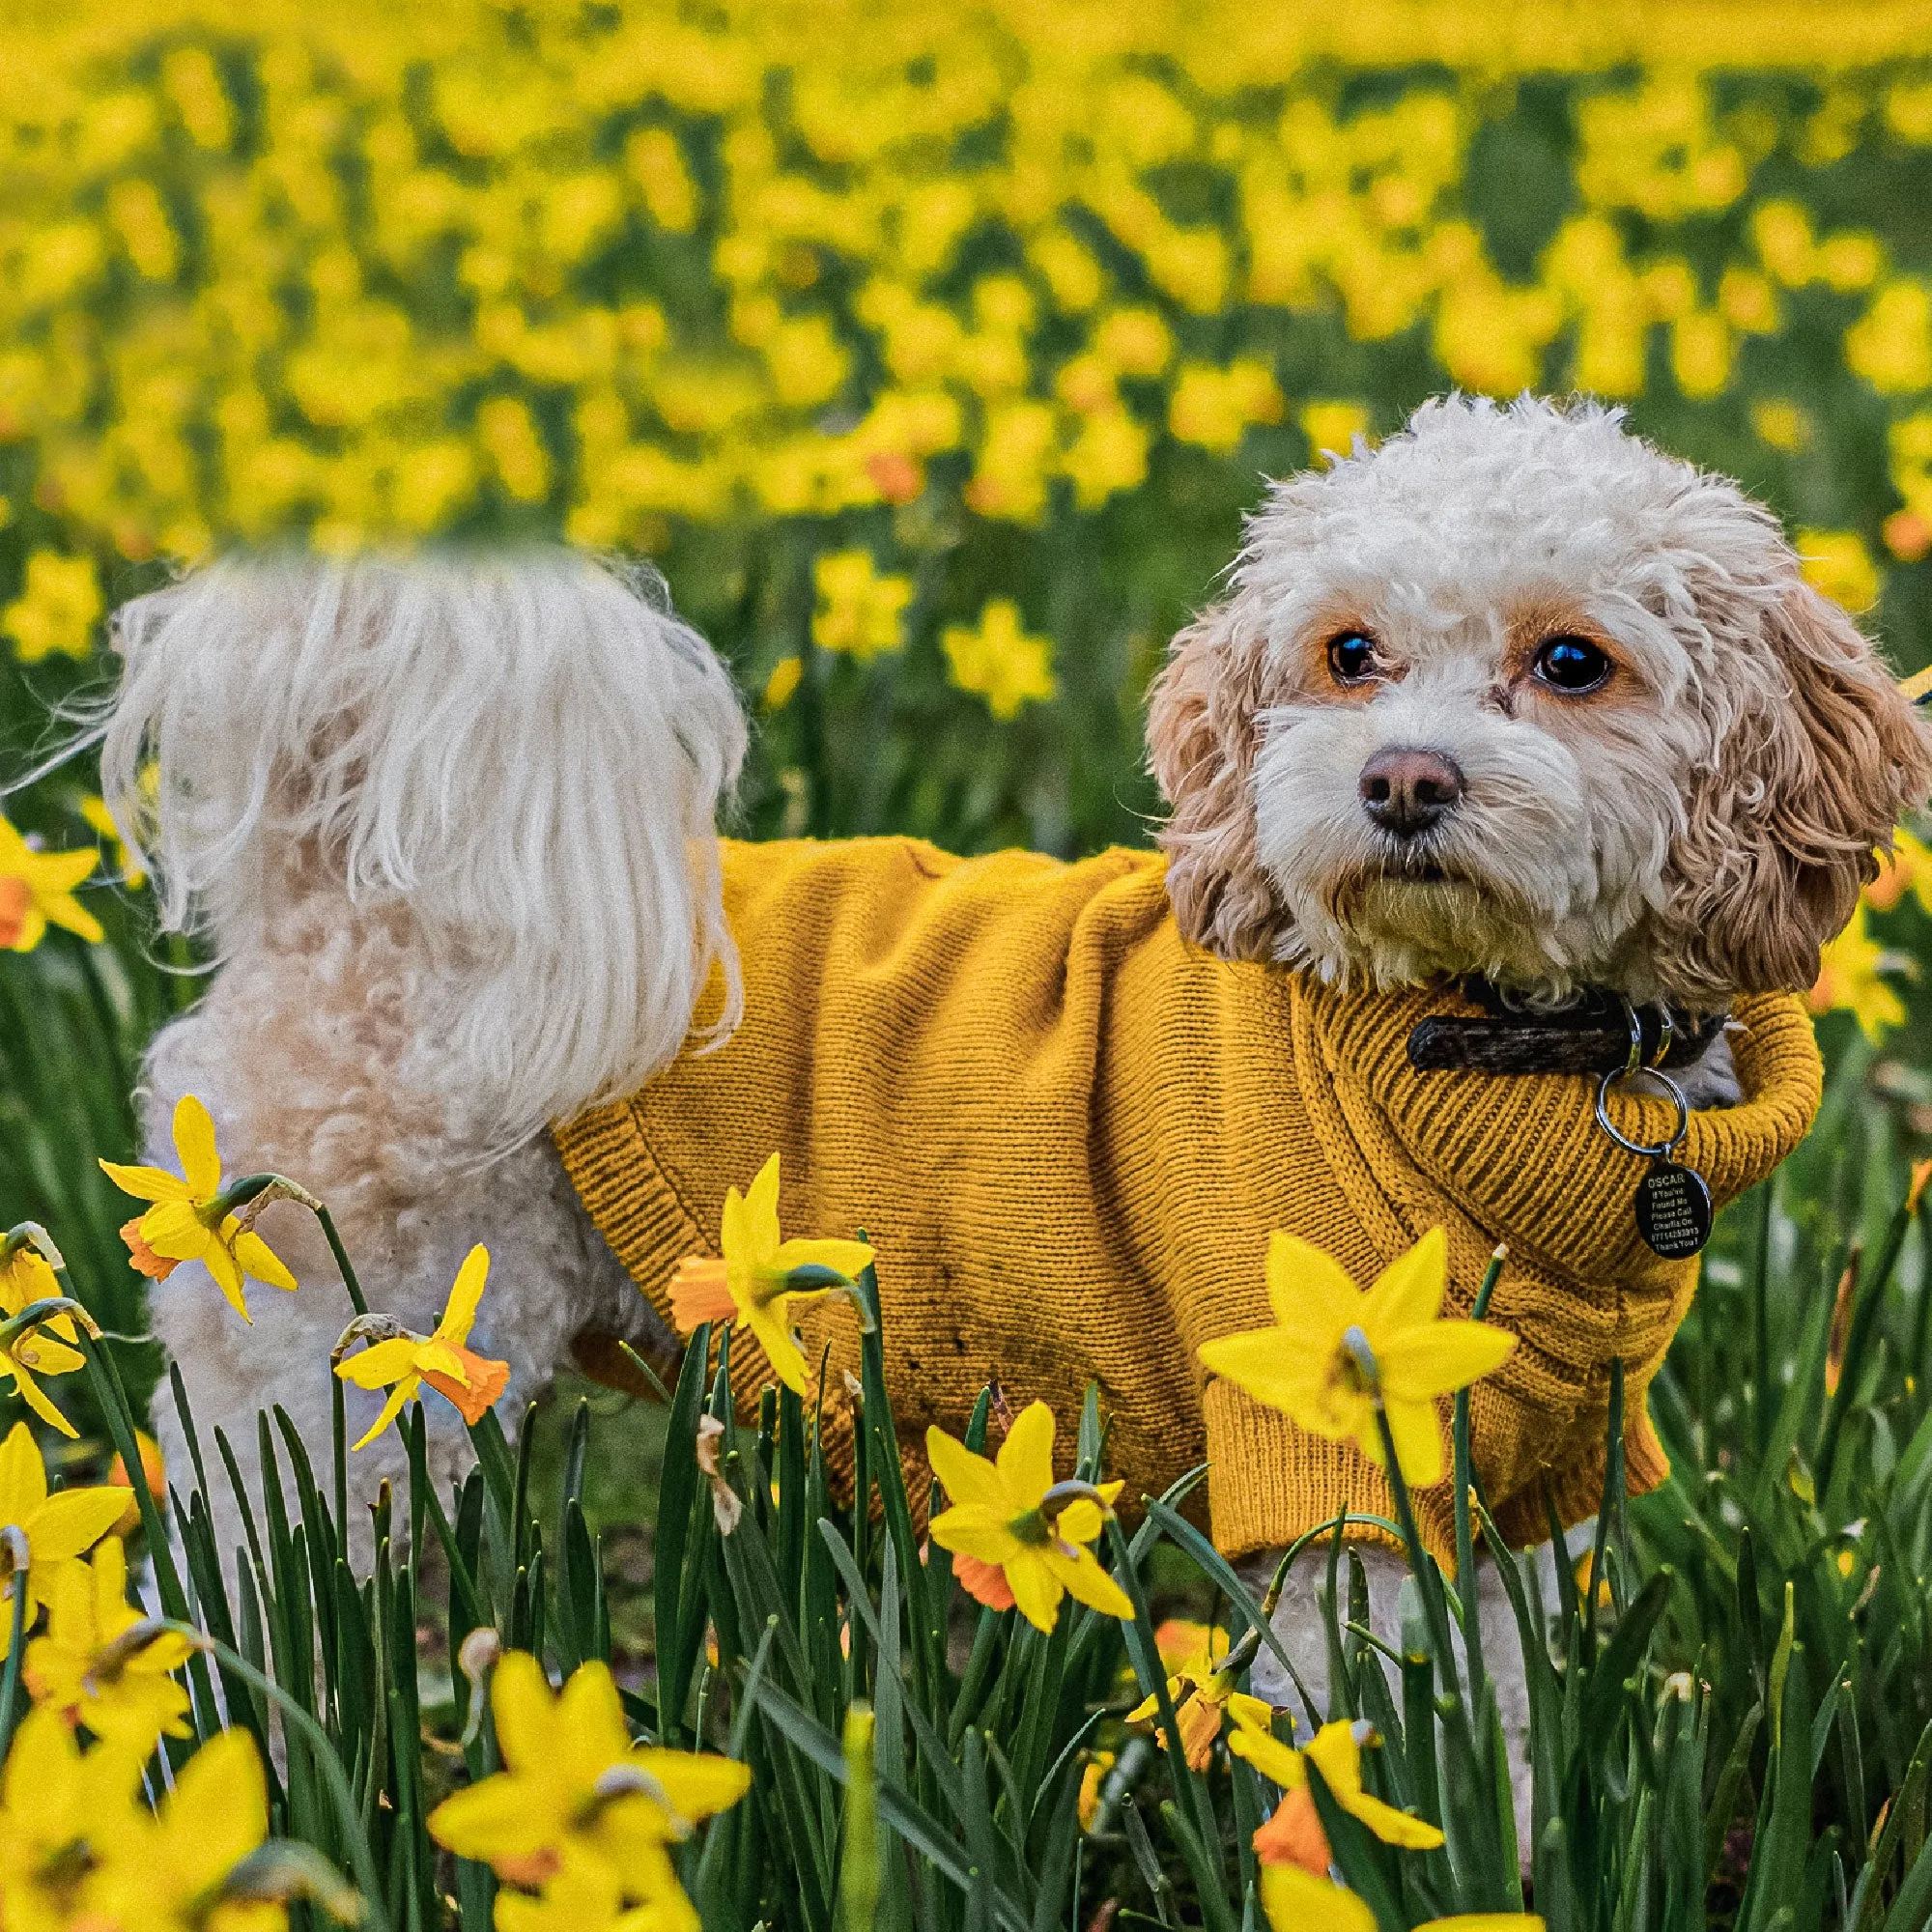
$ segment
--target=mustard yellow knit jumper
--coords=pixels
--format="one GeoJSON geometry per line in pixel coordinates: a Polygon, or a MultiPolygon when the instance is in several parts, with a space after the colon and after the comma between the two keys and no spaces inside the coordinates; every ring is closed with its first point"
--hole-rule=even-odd
{"type": "MultiPolygon", "coordinates": [[[[1626,1448],[1633,1490],[1652,1488],[1667,1470],[1642,1398],[1696,1284],[1696,1263],[1660,1261],[1637,1237],[1631,1203],[1645,1165],[1596,1129],[1589,1079],[1412,1071],[1404,1047],[1417,1018],[1458,1007],[1446,992],[1346,993],[1280,969],[1221,961],[1180,938],[1157,855],[1118,849],[1074,865],[1018,852],[962,861],[915,840],[724,844],[724,903],[743,961],[747,1013],[728,1045],[684,1057],[640,1093],[555,1129],[566,1169],[595,1223],[661,1315],[678,1259],[717,1248],[723,1196],[781,1151],[785,1234],[868,1236],[876,1248],[887,1372],[903,1438],[963,1428],[982,1384],[995,1379],[1015,1410],[1037,1396],[1052,1405],[1067,1443],[1089,1380],[1113,1419],[1111,1464],[1135,1498],[1208,1459],[1210,1531],[1228,1554],[1281,1544],[1346,1506],[1387,1514],[1384,1481],[1356,1449],[1312,1437],[1200,1368],[1202,1342],[1269,1322],[1263,1265],[1269,1231],[1283,1228],[1329,1251],[1362,1283],[1436,1224],[1447,1230],[1453,1307],[1465,1313],[1496,1241],[1511,1251],[1490,1312],[1521,1345],[1472,1396],[1474,1456],[1506,1534],[1540,1541],[1546,1477],[1567,1521],[1595,1508],[1603,1475],[1609,1362],[1627,1363],[1626,1448]]],[[[1722,1204],[1770,1173],[1805,1132],[1820,1099],[1821,1065],[1800,1003],[1783,996],[1742,1001],[1733,1047],[1745,1103],[1694,1117],[1684,1153],[1722,1204]]],[[[832,1341],[832,1393],[858,1357],[850,1308],[835,1300],[809,1313],[806,1358],[832,1341]]],[[[742,1332],[732,1347],[740,1400],[753,1404],[767,1366],[742,1332]]],[[[1621,1098],[1619,1121],[1654,1142],[1669,1128],[1668,1107],[1621,1098]]],[[[1426,1536],[1446,1545],[1447,1485],[1417,1498],[1426,1536]]]]}

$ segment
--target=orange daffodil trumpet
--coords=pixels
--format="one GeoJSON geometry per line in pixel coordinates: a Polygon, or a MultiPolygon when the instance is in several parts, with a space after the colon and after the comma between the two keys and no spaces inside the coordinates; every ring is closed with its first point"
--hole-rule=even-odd
{"type": "Polygon", "coordinates": [[[802,1396],[808,1387],[805,1358],[793,1337],[794,1308],[832,1293],[856,1294],[855,1277],[874,1260],[871,1248],[861,1240],[781,1238],[779,1220],[780,1158],[775,1151],[743,1196],[735,1186],[728,1189],[723,1209],[720,1257],[691,1256],[682,1261],[670,1291],[673,1321],[687,1335],[703,1323],[725,1321],[752,1332],[781,1382],[802,1396]]]}
{"type": "Polygon", "coordinates": [[[27,1310],[39,1304],[64,1299],[55,1269],[65,1264],[45,1232],[35,1223],[22,1223],[0,1237],[0,1373],[12,1377],[15,1394],[44,1422],[71,1439],[78,1433],[38,1384],[37,1377],[65,1375],[84,1366],[86,1357],[72,1345],[78,1340],[73,1313],[42,1311],[46,1320],[21,1321],[27,1310]]]}
{"type": "Polygon", "coordinates": [[[188,1094],[178,1102],[173,1119],[173,1140],[184,1173],[179,1177],[159,1168],[99,1162],[102,1170],[125,1192],[151,1204],[145,1212],[121,1229],[135,1270],[161,1281],[183,1261],[201,1261],[238,1314],[249,1321],[243,1286],[244,1277],[294,1292],[297,1279],[261,1237],[235,1210],[244,1190],[250,1202],[273,1183],[271,1178],[252,1177],[224,1193],[213,1121],[203,1101],[188,1094]]]}
{"type": "Polygon", "coordinates": [[[1054,1416],[1045,1402],[1034,1401],[1014,1422],[994,1460],[979,1455],[934,1427],[925,1435],[929,1462],[952,1505],[930,1522],[931,1541],[954,1555],[954,1576],[973,1598],[995,1610],[1016,1606],[1040,1632],[1052,1631],[1064,1594],[1113,1617],[1132,1618],[1131,1601],[1096,1560],[1091,1546],[1100,1534],[1122,1484],[1053,1481],[1054,1416]]]}
{"type": "Polygon", "coordinates": [[[1265,1276],[1275,1325],[1208,1342],[1199,1350],[1203,1365],[1263,1404],[1282,1411],[1300,1427],[1331,1440],[1354,1440],[1378,1466],[1386,1464],[1378,1411],[1385,1416],[1402,1475],[1409,1485],[1426,1488],[1442,1480],[1444,1463],[1435,1402],[1498,1368],[1517,1344],[1514,1335],[1487,1323],[1439,1318],[1447,1285],[1446,1236],[1434,1228],[1363,1292],[1330,1255],[1281,1231],[1270,1236],[1265,1276]]]}
{"type": "Polygon", "coordinates": [[[482,1357],[466,1347],[491,1265],[487,1248],[478,1243],[469,1250],[458,1272],[444,1311],[434,1332],[426,1338],[403,1329],[390,1317],[364,1317],[352,1323],[337,1347],[334,1373],[341,1379],[366,1389],[389,1388],[389,1396],[376,1420],[352,1448],[359,1451],[388,1428],[425,1381],[451,1402],[473,1426],[502,1394],[510,1376],[507,1362],[482,1357]],[[357,1354],[344,1355],[355,1341],[379,1336],[357,1354]]]}

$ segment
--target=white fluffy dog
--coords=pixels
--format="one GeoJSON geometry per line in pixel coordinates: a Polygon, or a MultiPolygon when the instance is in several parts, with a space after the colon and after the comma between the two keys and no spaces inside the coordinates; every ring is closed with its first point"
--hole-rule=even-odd
{"type": "MultiPolygon", "coordinates": [[[[666,1338],[581,1208],[545,1129],[591,1104],[639,1090],[690,1044],[695,1005],[715,967],[736,994],[735,950],[721,908],[715,825],[738,771],[747,730],[726,670],[644,580],[559,552],[327,561],[293,555],[220,562],[123,609],[116,636],[127,666],[103,744],[106,794],[156,876],[168,923],[204,930],[220,966],[203,1001],[154,1043],[148,1098],[152,1156],[165,1160],[172,1105],[192,1091],[213,1107],[229,1171],[283,1170],[329,1201],[378,1305],[427,1331],[471,1242],[496,1258],[475,1347],[511,1361],[513,1398],[533,1395],[586,1333],[666,1338]],[[138,781],[153,757],[161,781],[150,806],[138,781]]],[[[1806,986],[1897,816],[1932,783],[1926,737],[1856,627],[1805,584],[1774,519],[1736,489],[1628,436],[1614,412],[1526,400],[1506,409],[1456,399],[1425,407],[1402,435],[1277,487],[1251,525],[1226,598],[1180,636],[1151,703],[1151,760],[1174,811],[1161,837],[1181,932],[1216,953],[1393,984],[1478,974],[1534,1005],[1594,987],[1712,1014],[1740,993],[1806,986]]],[[[328,1439],[328,1350],[348,1314],[314,1229],[284,1205],[262,1227],[308,1284],[297,1296],[255,1288],[252,1330],[187,1266],[153,1295],[154,1318],[203,1426],[225,1422],[247,1463],[256,1406],[279,1400],[313,1444],[328,1439]]],[[[451,1415],[433,1418],[432,1460],[446,1480],[468,1449],[451,1415]]],[[[394,1434],[360,1459],[365,1482],[400,1468],[394,1434]]],[[[182,1438],[165,1404],[158,1427],[172,1458],[182,1438]]]]}

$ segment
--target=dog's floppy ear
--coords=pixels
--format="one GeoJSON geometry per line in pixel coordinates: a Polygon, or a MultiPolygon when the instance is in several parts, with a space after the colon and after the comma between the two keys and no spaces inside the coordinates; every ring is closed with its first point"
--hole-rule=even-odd
{"type": "Polygon", "coordinates": [[[1674,928],[1676,965],[1709,992],[1804,990],[1817,978],[1821,946],[1842,929],[1903,812],[1923,803],[1932,784],[1932,735],[1849,616],[1795,574],[1764,619],[1761,634],[1770,659],[1751,699],[1719,736],[1712,767],[1693,783],[1687,827],[1671,858],[1676,888],[1664,919],[1674,928]]]}
{"type": "Polygon", "coordinates": [[[1168,889],[1180,929],[1187,938],[1228,958],[1270,957],[1282,919],[1257,853],[1253,773],[1259,739],[1265,640],[1241,620],[1238,598],[1204,613],[1177,636],[1151,695],[1148,735],[1150,767],[1173,810],[1158,838],[1169,859],[1168,889]]]}

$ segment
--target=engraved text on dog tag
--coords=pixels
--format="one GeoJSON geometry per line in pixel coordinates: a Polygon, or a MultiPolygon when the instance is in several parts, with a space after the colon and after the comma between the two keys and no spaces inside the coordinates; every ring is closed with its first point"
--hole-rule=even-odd
{"type": "Polygon", "coordinates": [[[1635,1199],[1635,1216],[1640,1236],[1660,1257],[1674,1261],[1697,1254],[1708,1241],[1713,1222],[1713,1206],[1706,1182],[1694,1169],[1659,1157],[1640,1182],[1635,1199]]]}

